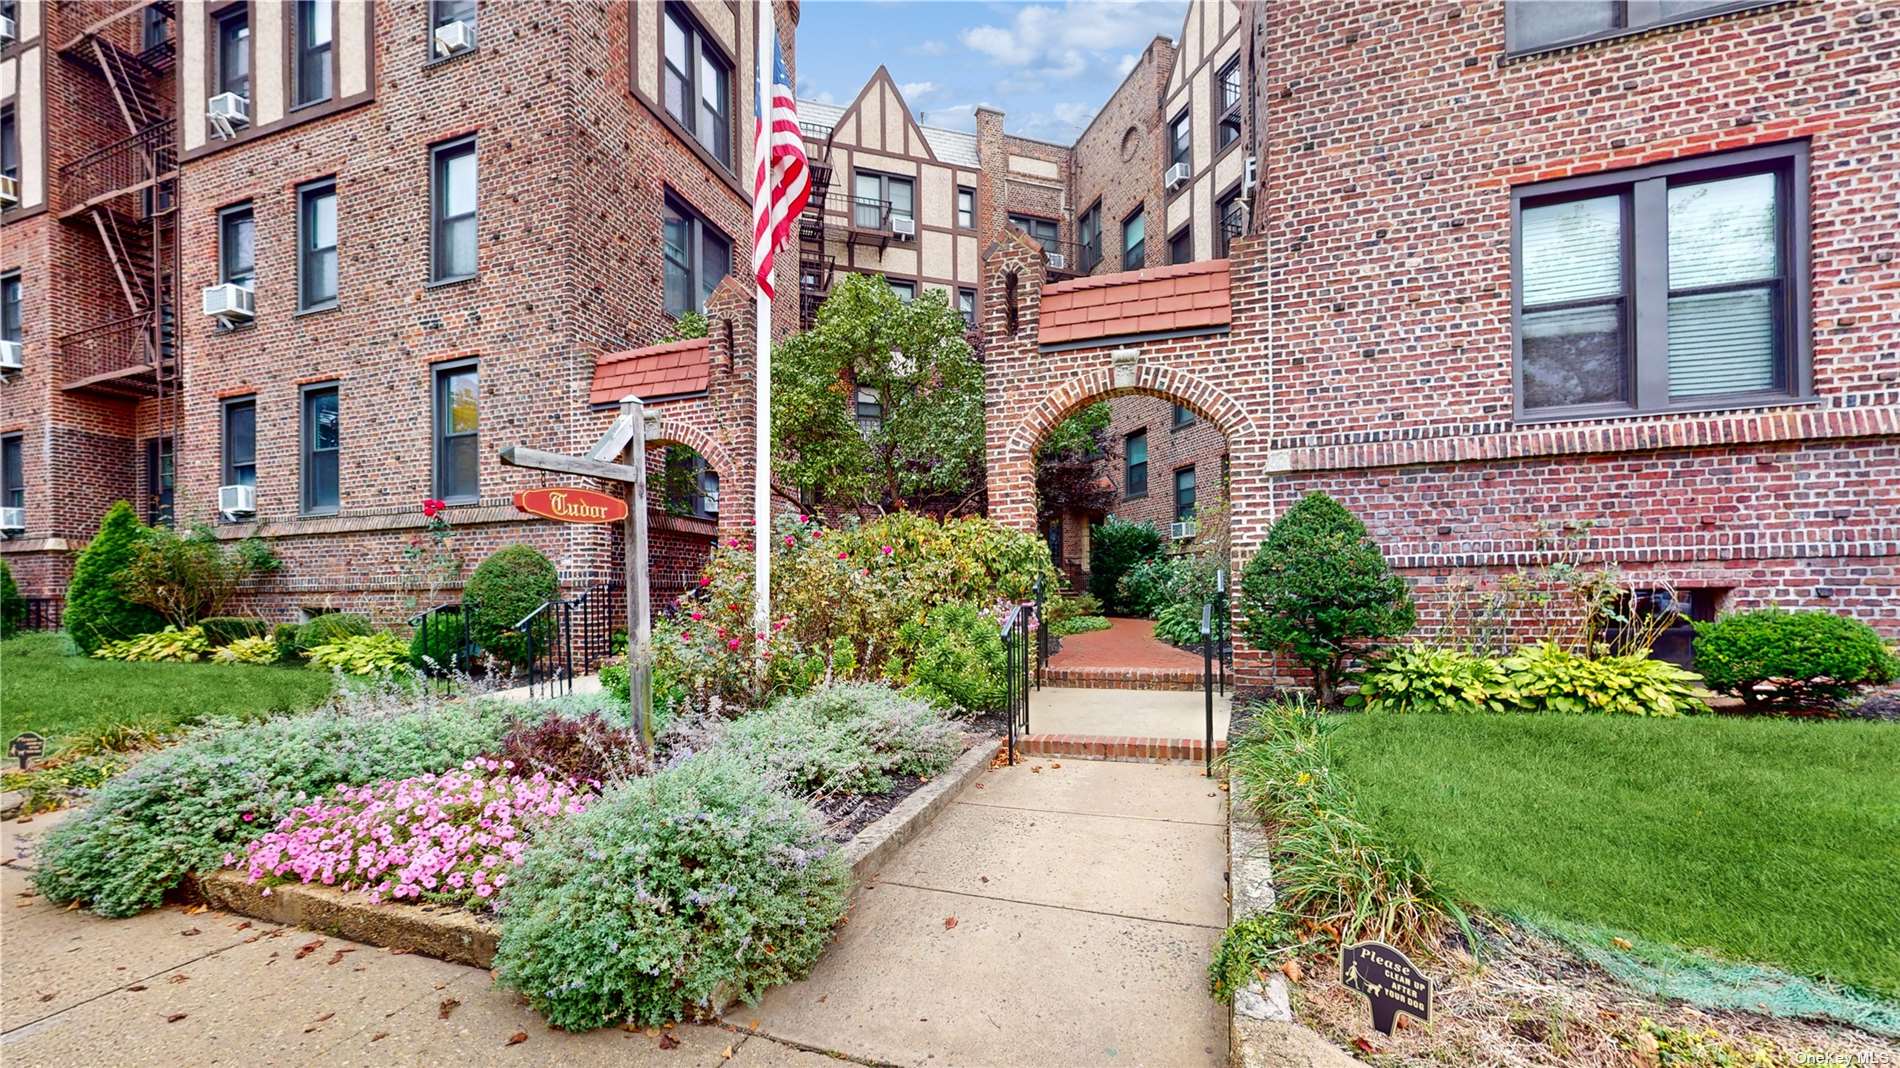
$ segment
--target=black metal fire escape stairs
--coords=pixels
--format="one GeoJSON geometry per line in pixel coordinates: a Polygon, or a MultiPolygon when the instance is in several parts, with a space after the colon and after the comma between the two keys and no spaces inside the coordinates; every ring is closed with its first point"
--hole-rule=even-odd
{"type": "Polygon", "coordinates": [[[801,329],[809,329],[814,325],[818,309],[830,291],[836,258],[827,254],[827,205],[832,174],[830,155],[832,127],[810,123],[801,123],[811,183],[809,199],[799,218],[800,316],[801,329]]]}

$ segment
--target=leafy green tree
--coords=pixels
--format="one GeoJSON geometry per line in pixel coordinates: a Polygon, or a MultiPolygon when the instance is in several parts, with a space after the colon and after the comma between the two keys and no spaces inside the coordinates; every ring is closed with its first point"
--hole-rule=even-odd
{"type": "Polygon", "coordinates": [[[931,503],[953,512],[976,503],[983,488],[984,426],[982,371],[966,339],[964,321],[939,292],[927,293],[908,304],[899,300],[881,277],[854,274],[844,278],[821,307],[814,327],[774,348],[772,415],[776,470],[804,498],[831,505],[907,510],[931,503]]]}
{"type": "Polygon", "coordinates": [[[1123,576],[1140,563],[1161,553],[1161,537],[1154,525],[1144,522],[1131,522],[1112,515],[1091,529],[1090,590],[1102,604],[1106,614],[1124,614],[1139,609],[1128,603],[1121,589],[1123,576]]]}
{"type": "Polygon", "coordinates": [[[1046,520],[1072,509],[1094,512],[1107,512],[1115,503],[1116,491],[1108,475],[1109,448],[1106,438],[1112,413],[1110,403],[1103,401],[1088,406],[1069,416],[1052,429],[1037,450],[1037,495],[1039,520],[1046,520]]]}
{"type": "Polygon", "coordinates": [[[1245,618],[1240,630],[1254,647],[1286,651],[1313,673],[1316,696],[1322,705],[1333,705],[1348,660],[1379,640],[1404,635],[1415,624],[1415,609],[1405,580],[1392,572],[1361,521],[1327,494],[1309,493],[1275,522],[1264,543],[1247,564],[1239,590],[1245,618]]]}
{"type": "Polygon", "coordinates": [[[159,630],[165,623],[161,614],[128,600],[123,580],[149,533],[130,504],[119,500],[108,510],[96,535],[78,555],[68,588],[64,617],[66,629],[83,652],[89,654],[103,644],[159,630]]]}
{"type": "Polygon", "coordinates": [[[276,571],[282,564],[261,538],[250,537],[229,547],[220,541],[212,527],[200,524],[183,536],[166,527],[150,528],[139,543],[128,568],[120,578],[127,599],[157,611],[173,625],[183,628],[220,613],[247,579],[276,571]]]}
{"type": "Polygon", "coordinates": [[[26,621],[27,606],[6,563],[0,559],[0,639],[10,638],[24,626],[26,621]]]}

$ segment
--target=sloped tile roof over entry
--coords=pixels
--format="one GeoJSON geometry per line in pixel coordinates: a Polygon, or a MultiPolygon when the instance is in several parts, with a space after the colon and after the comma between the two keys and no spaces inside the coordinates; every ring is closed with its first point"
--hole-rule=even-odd
{"type": "Polygon", "coordinates": [[[1231,322],[1229,260],[1219,259],[1082,278],[1046,286],[1041,295],[1038,340],[1044,346],[1134,335],[1190,331],[1215,331],[1231,322]]]}
{"type": "Polygon", "coordinates": [[[592,404],[613,404],[631,393],[647,401],[703,392],[707,389],[710,375],[708,339],[698,338],[601,355],[596,362],[590,396],[592,404]]]}

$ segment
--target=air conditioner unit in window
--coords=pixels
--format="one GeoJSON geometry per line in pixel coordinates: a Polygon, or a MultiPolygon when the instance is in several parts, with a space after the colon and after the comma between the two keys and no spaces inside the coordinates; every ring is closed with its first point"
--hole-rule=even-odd
{"type": "Polygon", "coordinates": [[[1185,540],[1195,536],[1198,527],[1194,520],[1177,521],[1170,524],[1170,536],[1172,540],[1185,540]]]}
{"type": "Polygon", "coordinates": [[[1245,161],[1240,192],[1243,196],[1252,191],[1258,182],[1258,158],[1253,156],[1248,156],[1245,161]]]}
{"type": "Polygon", "coordinates": [[[0,209],[10,208],[18,205],[20,199],[19,194],[19,183],[17,179],[11,176],[0,175],[0,209]]]}
{"type": "Polygon", "coordinates": [[[256,510],[255,499],[255,487],[247,485],[228,485],[219,487],[219,511],[228,517],[234,517],[242,515],[254,515],[256,510]]]}
{"type": "Polygon", "coordinates": [[[234,283],[225,283],[207,287],[202,290],[203,313],[227,324],[248,322],[254,319],[254,295],[251,289],[234,283]]]}
{"type": "Polygon", "coordinates": [[[15,42],[18,38],[17,24],[14,18],[9,16],[0,16],[0,44],[9,44],[15,42]]]}
{"type": "Polygon", "coordinates": [[[1067,259],[1065,254],[1053,252],[1046,252],[1046,260],[1049,267],[1054,270],[1066,270],[1067,266],[1067,259]]]}
{"type": "Polygon", "coordinates": [[[21,507],[0,508],[0,530],[10,534],[25,531],[25,509],[21,507]]]}
{"type": "Polygon", "coordinates": [[[892,215],[891,226],[892,232],[897,238],[904,239],[914,238],[916,231],[915,220],[910,217],[892,215]]]}
{"type": "Polygon", "coordinates": [[[450,22],[436,28],[434,35],[435,45],[442,55],[451,55],[470,50],[474,45],[474,30],[468,23],[459,20],[450,22]]]}
{"type": "Polygon", "coordinates": [[[0,340],[0,371],[22,371],[24,366],[23,361],[22,342],[7,340],[0,340]]]}
{"type": "Polygon", "coordinates": [[[207,104],[207,118],[215,133],[222,139],[229,139],[235,136],[238,129],[248,125],[248,99],[244,96],[226,91],[211,97],[207,104]]]}
{"type": "Polygon", "coordinates": [[[1191,177],[1190,163],[1180,162],[1169,167],[1164,178],[1164,184],[1167,190],[1172,191],[1187,183],[1191,177]]]}

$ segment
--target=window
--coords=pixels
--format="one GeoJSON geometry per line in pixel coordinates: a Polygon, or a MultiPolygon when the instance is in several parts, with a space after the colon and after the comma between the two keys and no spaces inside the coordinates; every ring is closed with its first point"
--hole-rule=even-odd
{"type": "Polygon", "coordinates": [[[1123,248],[1122,265],[1124,270],[1132,270],[1144,266],[1146,261],[1145,244],[1145,211],[1139,207],[1123,220],[1122,227],[1123,248]]]}
{"type": "Polygon", "coordinates": [[[1124,440],[1124,497],[1130,499],[1146,496],[1147,491],[1148,446],[1146,429],[1129,433],[1124,440]]]}
{"type": "Polygon", "coordinates": [[[219,282],[241,285],[248,289],[254,287],[254,219],[252,206],[248,203],[221,210],[219,216],[219,282]]]}
{"type": "Polygon", "coordinates": [[[145,446],[145,486],[147,498],[147,524],[172,526],[175,484],[174,450],[172,437],[147,439],[145,446]]]}
{"type": "Polygon", "coordinates": [[[1184,227],[1169,239],[1169,263],[1174,264],[1190,263],[1194,257],[1191,227],[1184,227]]]}
{"type": "Polygon", "coordinates": [[[1806,392],[1806,146],[1796,143],[1516,189],[1516,368],[1519,411],[1524,413],[1571,416],[1700,407],[1799,396],[1806,392]]]}
{"type": "Polygon", "coordinates": [[[240,4],[236,8],[220,17],[217,24],[217,93],[232,93],[250,100],[250,31],[247,5],[240,4]]]}
{"type": "Polygon", "coordinates": [[[681,4],[669,3],[665,9],[663,90],[666,112],[719,162],[731,170],[731,66],[681,4]]]}
{"type": "Polygon", "coordinates": [[[719,512],[719,476],[698,453],[684,446],[670,446],[665,453],[667,500],[666,505],[668,513],[717,520],[719,512]]]}
{"type": "Polygon", "coordinates": [[[967,187],[959,187],[957,198],[957,227],[965,229],[974,229],[976,225],[976,191],[967,187]]]}
{"type": "Polygon", "coordinates": [[[902,303],[909,304],[914,301],[916,293],[916,287],[914,282],[908,280],[892,279],[887,279],[890,288],[902,303]]]}
{"type": "Polygon", "coordinates": [[[914,187],[910,178],[859,170],[854,173],[854,194],[853,225],[860,229],[882,230],[888,228],[888,218],[894,216],[914,218],[914,187]]]}
{"type": "Polygon", "coordinates": [[[18,183],[21,175],[21,153],[19,137],[19,129],[15,109],[12,104],[0,109],[0,174],[18,183]]]}
{"type": "Polygon", "coordinates": [[[434,459],[434,494],[444,501],[472,502],[479,499],[479,451],[478,447],[479,397],[477,364],[471,362],[438,367],[435,372],[434,401],[435,438],[434,459]]]}
{"type": "Polygon", "coordinates": [[[222,485],[256,486],[256,405],[254,396],[227,400],[223,408],[222,457],[222,485]]]}
{"type": "MultiPolygon", "coordinates": [[[[1648,653],[1652,658],[1672,662],[1683,668],[1694,670],[1693,640],[1695,623],[1713,621],[1718,614],[1721,600],[1726,590],[1715,588],[1677,589],[1636,589],[1621,608],[1625,618],[1665,617],[1666,622],[1644,622],[1647,626],[1658,627],[1648,653]]],[[[1615,623],[1606,627],[1603,640],[1614,644],[1621,638],[1623,628],[1615,623]]]]}
{"type": "Polygon", "coordinates": [[[324,180],[299,188],[299,262],[300,310],[309,310],[335,304],[338,295],[337,222],[337,200],[334,180],[324,180]]]}
{"type": "Polygon", "coordinates": [[[1237,189],[1220,199],[1217,205],[1218,237],[1217,257],[1224,258],[1229,255],[1232,241],[1245,234],[1245,209],[1237,189]]]}
{"type": "Polygon", "coordinates": [[[1046,253],[1059,253],[1059,226],[1055,221],[1037,217],[1016,214],[1012,214],[1007,217],[1010,224],[1022,230],[1043,247],[1046,253]]]}
{"type": "Polygon", "coordinates": [[[338,387],[331,385],[305,389],[302,400],[302,508],[305,513],[334,512],[339,506],[339,458],[340,436],[338,387]]]}
{"type": "Polygon", "coordinates": [[[332,73],[333,5],[331,0],[295,0],[295,47],[293,55],[295,95],[294,106],[301,107],[329,100],[332,94],[332,73]]]}
{"type": "Polygon", "coordinates": [[[875,433],[883,427],[883,408],[879,394],[875,389],[860,387],[854,391],[855,416],[860,432],[867,436],[875,433]]]}
{"type": "Polygon", "coordinates": [[[1607,38],[1691,20],[1726,11],[1758,6],[1766,0],[1550,0],[1512,0],[1506,5],[1508,50],[1513,53],[1532,52],[1607,38]]]}
{"type": "Polygon", "coordinates": [[[976,290],[964,288],[957,291],[957,307],[967,326],[972,328],[976,327],[976,290]]]}
{"type": "Polygon", "coordinates": [[[473,277],[477,272],[477,163],[475,138],[470,137],[432,149],[432,222],[431,231],[432,253],[431,280],[438,282],[473,277]]]}
{"type": "Polygon", "coordinates": [[[0,437],[0,507],[23,510],[25,506],[25,490],[23,474],[23,456],[24,434],[16,434],[0,437]]]}
{"type": "Polygon", "coordinates": [[[169,20],[162,5],[152,4],[144,8],[142,14],[141,49],[149,50],[166,42],[169,35],[169,20]]]}
{"type": "Polygon", "coordinates": [[[477,9],[475,0],[430,0],[430,56],[435,59],[444,58],[450,54],[442,49],[436,40],[437,32],[442,27],[459,23],[467,27],[472,40],[477,24],[477,9]]]}
{"type": "Polygon", "coordinates": [[[1220,109],[1216,133],[1216,150],[1224,149],[1241,138],[1241,114],[1242,86],[1240,70],[1240,59],[1237,55],[1218,73],[1219,105],[1220,109]]]}
{"type": "Polygon", "coordinates": [[[1186,522],[1195,518],[1196,472],[1192,465],[1174,471],[1174,518],[1176,522],[1186,522]]]}
{"type": "Polygon", "coordinates": [[[1195,422],[1195,417],[1191,410],[1180,404],[1174,404],[1172,410],[1172,429],[1179,430],[1191,425],[1195,422]]]}
{"type": "Polygon", "coordinates": [[[23,341],[22,297],[23,292],[21,272],[16,271],[0,277],[0,339],[18,344],[23,341]]]}
{"type": "Polygon", "coordinates": [[[1077,242],[1079,246],[1080,270],[1084,273],[1090,272],[1101,260],[1101,235],[1100,206],[1099,202],[1085,211],[1077,220],[1077,242]]]}
{"type": "Polygon", "coordinates": [[[731,245],[729,240],[680,201],[670,196],[666,198],[663,214],[664,300],[666,313],[676,316],[688,311],[703,311],[707,299],[731,268],[731,245]]]}
{"type": "Polygon", "coordinates": [[[1169,154],[1168,161],[1170,166],[1181,163],[1189,164],[1191,170],[1191,129],[1189,112],[1185,110],[1169,123],[1169,154]]]}

